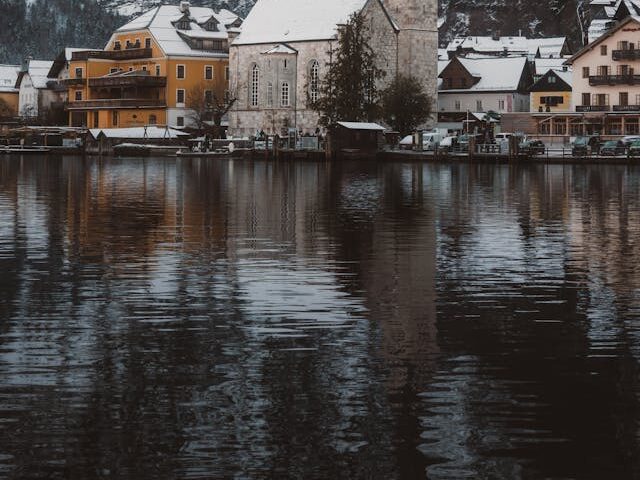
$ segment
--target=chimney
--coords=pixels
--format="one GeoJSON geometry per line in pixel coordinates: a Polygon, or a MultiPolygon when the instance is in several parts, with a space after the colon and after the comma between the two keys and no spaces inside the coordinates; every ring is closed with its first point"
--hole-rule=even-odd
{"type": "Polygon", "coordinates": [[[188,1],[181,1],[180,4],[180,12],[185,14],[189,14],[190,8],[190,2],[188,1]]]}

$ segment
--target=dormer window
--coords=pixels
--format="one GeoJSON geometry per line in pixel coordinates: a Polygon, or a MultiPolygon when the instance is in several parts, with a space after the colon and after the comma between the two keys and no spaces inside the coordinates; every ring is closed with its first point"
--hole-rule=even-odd
{"type": "Polygon", "coordinates": [[[188,15],[185,15],[182,17],[174,23],[175,28],[179,30],[190,30],[191,28],[190,23],[191,23],[190,19],[188,15]]]}
{"type": "Polygon", "coordinates": [[[204,29],[208,31],[215,32],[219,30],[218,27],[218,22],[214,19],[212,18],[203,25],[202,25],[204,29]]]}
{"type": "Polygon", "coordinates": [[[180,30],[189,30],[190,28],[190,22],[186,21],[180,21],[179,23],[178,21],[177,28],[180,30]]]}

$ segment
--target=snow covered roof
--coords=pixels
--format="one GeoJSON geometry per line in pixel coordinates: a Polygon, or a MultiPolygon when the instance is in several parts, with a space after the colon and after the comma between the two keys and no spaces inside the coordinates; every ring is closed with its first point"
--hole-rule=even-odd
{"type": "Polygon", "coordinates": [[[297,52],[296,50],[287,45],[283,44],[278,44],[278,45],[262,53],[265,54],[296,54],[297,52]]]}
{"type": "Polygon", "coordinates": [[[277,43],[284,43],[332,39],[336,37],[337,25],[346,23],[351,15],[362,10],[368,0],[258,0],[243,24],[241,34],[233,41],[234,45],[277,43]]]}
{"type": "Polygon", "coordinates": [[[514,91],[518,90],[523,73],[528,61],[526,57],[491,57],[478,59],[461,58],[453,59],[460,62],[465,69],[474,77],[480,79],[476,84],[469,88],[459,89],[451,89],[441,90],[440,93],[491,91],[514,91]]]}
{"type": "Polygon", "coordinates": [[[557,57],[561,55],[563,48],[566,44],[566,37],[535,38],[531,39],[525,37],[519,36],[500,37],[496,38],[488,36],[469,36],[467,37],[457,37],[450,42],[446,48],[448,52],[454,52],[459,49],[470,50],[480,53],[490,53],[494,54],[511,53],[525,54],[535,56],[539,50],[542,57],[557,57]]]}
{"type": "MultiPolygon", "coordinates": [[[[185,38],[196,39],[228,39],[228,33],[227,26],[242,19],[226,9],[216,13],[212,8],[198,7],[189,7],[188,13],[181,11],[180,6],[172,5],[163,5],[155,8],[145,13],[118,29],[116,33],[148,29],[166,55],[209,57],[217,55],[210,51],[194,49],[189,44],[185,38]],[[216,31],[209,31],[202,26],[212,18],[218,23],[216,31]],[[187,17],[190,29],[179,30],[175,22],[187,17]]],[[[226,56],[225,52],[219,54],[226,56]]]]}
{"type": "Polygon", "coordinates": [[[15,87],[21,67],[18,65],[0,65],[0,92],[4,93],[9,92],[15,92],[17,91],[15,87]]]}
{"type": "Polygon", "coordinates": [[[20,88],[22,80],[25,75],[29,75],[34,88],[39,89],[47,89],[48,75],[53,65],[54,61],[30,60],[28,66],[28,70],[20,72],[16,81],[16,88],[20,88]]]}
{"type": "Polygon", "coordinates": [[[376,123],[356,122],[336,122],[341,126],[347,129],[352,130],[361,130],[380,131],[384,131],[385,128],[376,123]]]}
{"type": "Polygon", "coordinates": [[[545,74],[548,70],[552,69],[557,70],[562,70],[565,62],[568,58],[563,57],[561,58],[540,58],[534,60],[535,67],[535,71],[536,75],[541,75],[545,74]]]}
{"type": "Polygon", "coordinates": [[[591,42],[581,49],[565,62],[568,65],[572,65],[575,60],[576,60],[586,53],[592,50],[604,40],[610,37],[622,28],[632,22],[640,25],[640,16],[629,16],[623,20],[619,22],[612,28],[608,30],[594,41],[591,42]]]}
{"type": "Polygon", "coordinates": [[[90,129],[89,131],[92,137],[96,140],[101,133],[108,138],[137,139],[173,139],[190,135],[175,129],[152,126],[147,127],[116,128],[110,129],[90,129]]]}

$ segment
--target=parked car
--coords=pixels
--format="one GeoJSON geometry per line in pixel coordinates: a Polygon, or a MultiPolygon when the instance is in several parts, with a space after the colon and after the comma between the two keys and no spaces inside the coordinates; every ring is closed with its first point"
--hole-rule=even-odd
{"type": "Polygon", "coordinates": [[[628,148],[628,155],[631,157],[636,157],[640,156],[640,139],[631,143],[628,148]]]}
{"type": "Polygon", "coordinates": [[[546,146],[542,141],[538,140],[526,140],[519,144],[519,148],[520,152],[525,153],[532,155],[544,154],[546,151],[546,146]]]}
{"type": "Polygon", "coordinates": [[[604,143],[604,144],[600,149],[600,156],[612,156],[623,155],[626,153],[626,149],[625,145],[622,140],[612,140],[604,143]]]}
{"type": "Polygon", "coordinates": [[[631,136],[626,136],[622,138],[622,142],[624,143],[627,148],[634,142],[636,141],[640,141],[640,135],[629,135],[631,136]]]}
{"type": "Polygon", "coordinates": [[[600,141],[600,137],[596,135],[590,136],[581,136],[576,138],[572,145],[572,156],[585,156],[591,154],[595,154],[599,151],[600,141]]]}
{"type": "Polygon", "coordinates": [[[460,151],[464,152],[468,152],[469,150],[469,144],[471,137],[475,138],[475,141],[477,145],[480,138],[483,138],[479,135],[467,134],[465,134],[458,137],[458,144],[460,151]]]}
{"type": "Polygon", "coordinates": [[[504,140],[510,140],[508,139],[514,135],[512,133],[502,132],[501,133],[497,133],[494,137],[496,142],[504,140]]]}

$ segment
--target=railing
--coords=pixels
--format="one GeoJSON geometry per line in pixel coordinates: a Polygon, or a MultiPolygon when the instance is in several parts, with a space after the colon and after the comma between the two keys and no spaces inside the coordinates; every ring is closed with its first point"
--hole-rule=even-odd
{"type": "Polygon", "coordinates": [[[611,110],[611,106],[609,105],[579,105],[581,106],[576,106],[576,112],[606,112],[611,110]]]}
{"type": "Polygon", "coordinates": [[[72,55],[72,61],[81,61],[88,60],[89,58],[115,60],[127,60],[145,58],[150,58],[153,56],[153,52],[151,48],[135,48],[137,49],[114,50],[95,50],[74,52],[72,55]]]}
{"type": "Polygon", "coordinates": [[[167,83],[167,77],[144,75],[132,75],[128,76],[101,77],[89,79],[89,87],[118,87],[129,86],[152,87],[165,87],[167,83]]]}
{"type": "Polygon", "coordinates": [[[589,76],[589,83],[591,86],[606,85],[613,85],[620,84],[631,85],[640,84],[640,75],[635,75],[630,74],[626,75],[605,75],[589,76]]]}
{"type": "Polygon", "coordinates": [[[624,50],[612,50],[612,56],[613,60],[640,60],[640,49],[628,49],[624,50]]]}
{"type": "Polygon", "coordinates": [[[613,111],[616,112],[636,112],[640,111],[640,105],[614,105],[613,107],[613,111]]]}
{"type": "Polygon", "coordinates": [[[166,101],[161,99],[93,99],[91,100],[77,101],[69,103],[67,108],[70,110],[79,110],[101,108],[107,109],[126,108],[166,108],[166,101]]]}
{"type": "Polygon", "coordinates": [[[85,78],[79,77],[81,78],[74,78],[62,79],[58,82],[62,85],[67,86],[83,86],[86,80],[86,78],[85,78]]]}

